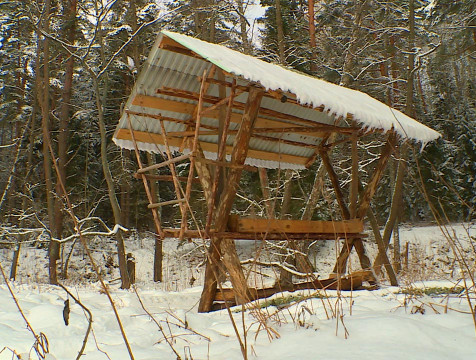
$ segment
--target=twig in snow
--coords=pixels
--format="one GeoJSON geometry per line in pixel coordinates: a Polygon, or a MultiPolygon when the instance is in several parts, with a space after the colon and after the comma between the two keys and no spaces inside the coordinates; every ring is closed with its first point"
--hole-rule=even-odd
{"type": "Polygon", "coordinates": [[[2,265],[0,261],[0,271],[14,302],[26,324],[27,328],[33,335],[35,339],[35,342],[33,346],[34,349],[40,359],[44,359],[47,353],[49,353],[49,344],[46,336],[41,332],[37,335],[22,310],[15,296],[7,278],[2,265]]]}
{"type": "Polygon", "coordinates": [[[165,333],[165,332],[162,326],[146,308],[142,301],[142,300],[137,291],[136,285],[132,285],[132,288],[137,297],[138,300],[142,308],[150,318],[157,326],[161,332],[164,337],[164,338],[169,346],[177,357],[177,360],[181,360],[182,359],[178,352],[177,352],[173,346],[173,345],[170,340],[165,333]]]}
{"type": "Polygon", "coordinates": [[[76,360],[81,359],[79,358],[83,355],[92,326],[92,322],[93,320],[91,311],[78,300],[66,287],[59,283],[58,282],[58,286],[59,286],[80,306],[88,315],[87,320],[88,318],[88,327],[87,329],[84,337],[82,346],[77,355],[76,360]]]}

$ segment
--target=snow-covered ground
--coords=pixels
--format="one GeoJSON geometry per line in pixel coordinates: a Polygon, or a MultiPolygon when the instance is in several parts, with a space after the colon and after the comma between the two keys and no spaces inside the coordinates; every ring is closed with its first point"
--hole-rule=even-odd
{"type": "MultiPolygon", "coordinates": [[[[247,353],[250,359],[369,359],[476,359],[476,331],[468,300],[463,290],[458,265],[447,242],[436,226],[401,229],[401,244],[409,243],[409,270],[400,288],[384,286],[377,291],[325,292],[305,291],[277,294],[272,298],[250,305],[244,314],[239,307],[231,310],[243,342],[245,329],[247,353]],[[420,272],[411,270],[419,267],[427,269],[420,272]],[[418,281],[425,277],[440,280],[418,281]]],[[[177,249],[177,244],[166,245],[164,284],[155,284],[150,281],[152,269],[149,239],[131,238],[126,245],[136,258],[138,279],[137,292],[120,290],[117,282],[111,281],[118,275],[115,268],[102,267],[135,359],[177,359],[172,347],[182,359],[243,359],[235,332],[226,310],[205,314],[196,313],[201,290],[200,251],[194,250],[192,244],[185,244],[177,249]],[[140,305],[139,298],[153,318],[149,317],[140,305]],[[193,277],[197,279],[192,287],[188,284],[193,277]]],[[[22,252],[18,280],[10,285],[34,332],[45,334],[49,344],[50,358],[75,359],[82,345],[88,322],[82,308],[70,298],[71,310],[69,326],[65,325],[63,318],[64,301],[69,297],[64,290],[46,284],[45,249],[29,248],[22,252]]],[[[82,257],[82,251],[78,245],[71,260],[70,277],[64,284],[92,312],[93,324],[84,353],[84,359],[128,359],[128,354],[109,301],[92,275],[84,283],[84,276],[90,273],[82,257]]],[[[0,281],[0,359],[18,359],[12,353],[23,354],[21,359],[38,359],[32,347],[35,341],[19,312],[5,284],[0,281]]],[[[453,226],[474,274],[474,254],[468,236],[476,236],[476,227],[467,225],[453,226]]],[[[332,268],[335,251],[332,241],[318,247],[320,257],[318,270],[324,274],[332,268]]],[[[104,263],[108,256],[106,243],[92,243],[96,258],[104,263]]],[[[0,261],[7,271],[11,262],[12,249],[0,249],[0,261]]],[[[237,244],[243,259],[251,255],[253,243],[248,241],[237,244]]],[[[476,304],[476,291],[473,286],[469,293],[473,309],[476,304]]],[[[376,250],[369,244],[370,255],[376,250]]]]}

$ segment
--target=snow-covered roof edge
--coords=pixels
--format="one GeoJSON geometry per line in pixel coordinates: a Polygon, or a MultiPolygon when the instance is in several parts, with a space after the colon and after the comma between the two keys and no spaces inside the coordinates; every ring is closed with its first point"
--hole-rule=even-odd
{"type": "Polygon", "coordinates": [[[279,90],[296,95],[297,101],[302,104],[317,107],[324,106],[324,110],[336,116],[345,118],[351,113],[354,120],[369,129],[378,129],[386,131],[395,130],[401,137],[418,141],[425,144],[440,137],[438,132],[362,92],[341,86],[269,63],[252,56],[246,55],[221,45],[210,43],[185,35],[168,31],[161,31],[165,35],[214,64],[223,70],[241,77],[247,80],[259,83],[267,90],[279,90]]]}

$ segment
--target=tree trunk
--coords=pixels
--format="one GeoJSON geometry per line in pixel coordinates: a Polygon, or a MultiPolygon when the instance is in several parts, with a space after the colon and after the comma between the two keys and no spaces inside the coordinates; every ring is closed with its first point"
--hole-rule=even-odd
{"type": "Polygon", "coordinates": [[[310,60],[311,60],[310,69],[312,73],[316,73],[317,71],[317,67],[316,60],[317,56],[316,51],[316,44],[315,25],[314,8],[315,4],[314,0],[308,0],[308,7],[309,27],[310,49],[310,55],[311,53],[310,60]]]}
{"type": "Polygon", "coordinates": [[[278,42],[278,50],[279,62],[282,66],[286,64],[284,37],[283,25],[282,16],[281,5],[280,0],[275,0],[276,16],[276,22],[278,42]]]}
{"type": "Polygon", "coordinates": [[[242,43],[243,48],[243,52],[246,54],[251,54],[251,48],[247,33],[247,27],[248,23],[246,18],[244,12],[243,0],[236,0],[239,14],[238,13],[240,20],[240,35],[242,43]]]}
{"type": "MultiPolygon", "coordinates": [[[[38,95],[38,100],[40,104],[42,117],[43,147],[43,160],[44,174],[46,189],[46,193],[49,229],[52,233],[53,237],[57,237],[55,226],[53,186],[52,169],[51,157],[48,146],[48,141],[50,130],[50,122],[49,115],[50,111],[49,104],[49,63],[50,59],[49,52],[49,39],[44,36],[43,45],[43,70],[41,86],[38,95]]],[[[49,244],[48,254],[49,264],[49,280],[50,284],[57,284],[57,268],[56,263],[59,258],[59,243],[51,240],[49,244]]],[[[45,0],[44,21],[42,28],[45,32],[49,33],[51,4],[50,0],[45,0]]]]}
{"type": "MultiPolygon", "coordinates": [[[[64,196],[61,181],[66,187],[66,165],[68,161],[67,153],[69,136],[68,125],[70,117],[72,90],[74,67],[74,56],[69,56],[66,65],[66,69],[62,95],[62,101],[59,114],[58,152],[58,164],[59,176],[62,180],[56,182],[55,215],[55,231],[59,238],[62,236],[63,230],[64,217],[62,196],[64,196]]],[[[65,28],[64,37],[68,40],[69,44],[74,44],[76,28],[76,20],[77,0],[66,0],[64,4],[65,28]]],[[[69,51],[75,51],[70,46],[69,51]]],[[[66,273],[63,273],[62,277],[66,277],[66,273]]]]}
{"type": "MultiPolygon", "coordinates": [[[[94,88],[97,112],[98,112],[98,122],[100,133],[101,143],[100,150],[101,162],[104,176],[106,181],[108,192],[108,196],[111,206],[115,223],[120,225],[121,221],[121,210],[116,193],[107,155],[107,143],[106,126],[104,116],[104,105],[106,101],[108,92],[108,81],[106,79],[101,92],[99,84],[99,79],[92,69],[88,69],[92,78],[94,88]]],[[[130,288],[130,283],[127,268],[125,244],[122,232],[120,230],[115,234],[117,245],[118,261],[121,279],[121,288],[126,289],[130,288]]],[[[105,48],[103,34],[100,19],[97,19],[98,23],[98,42],[100,46],[100,53],[102,64],[106,64],[105,48]]],[[[96,14],[99,14],[96,2],[96,14]]]]}

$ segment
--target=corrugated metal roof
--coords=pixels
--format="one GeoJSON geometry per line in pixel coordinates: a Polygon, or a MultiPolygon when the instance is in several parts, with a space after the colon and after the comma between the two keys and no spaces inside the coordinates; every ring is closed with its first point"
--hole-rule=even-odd
{"type": "MultiPolygon", "coordinates": [[[[139,76],[125,107],[129,113],[132,126],[134,131],[153,134],[160,134],[160,123],[156,116],[175,119],[176,121],[164,121],[166,132],[186,131],[187,127],[186,121],[191,121],[190,104],[196,107],[197,99],[191,99],[181,96],[172,96],[157,92],[158,89],[170,88],[184,90],[195,93],[200,92],[200,84],[199,79],[205,71],[209,71],[213,64],[202,58],[160,48],[161,41],[166,37],[163,32],[158,38],[139,76]],[[141,106],[134,103],[134,99],[140,95],[173,101],[168,105],[161,105],[157,108],[141,106]]],[[[305,160],[314,154],[313,145],[320,143],[320,138],[306,133],[267,133],[265,134],[255,134],[250,143],[247,163],[258,167],[277,168],[277,167],[298,169],[304,167],[305,160]],[[279,154],[298,158],[280,159],[279,154]],[[252,151],[270,153],[265,156],[258,155],[252,151]],[[266,138],[273,138],[281,141],[270,141],[266,138]],[[305,146],[297,146],[294,142],[305,144],[305,146]]],[[[336,117],[320,111],[288,102],[283,103],[273,98],[263,97],[261,104],[261,110],[259,118],[264,127],[276,127],[263,122],[267,120],[282,122],[286,126],[294,126],[299,125],[299,121],[295,121],[292,117],[309,120],[317,124],[336,124],[336,117]],[[266,109],[288,115],[287,119],[280,119],[272,114],[265,113],[266,109]]],[[[120,136],[120,130],[129,128],[127,117],[128,113],[124,112],[121,117],[113,139],[119,147],[133,149],[131,140],[120,136]]],[[[143,136],[142,141],[138,141],[139,150],[156,152],[164,150],[162,146],[154,144],[152,137],[143,136]]],[[[217,143],[218,135],[200,135],[200,141],[211,144],[204,152],[207,157],[216,158],[212,145],[217,143]]],[[[218,127],[218,120],[212,116],[205,114],[202,118],[202,130],[212,127],[218,127]]],[[[219,86],[211,83],[207,95],[219,97],[219,86]]],[[[244,104],[248,95],[245,91],[234,99],[244,104]]],[[[238,77],[238,84],[243,85],[249,84],[248,80],[238,77]]],[[[234,137],[232,133],[227,140],[228,145],[232,145],[234,137]]],[[[237,129],[238,124],[232,122],[230,129],[237,129]]],[[[172,149],[179,150],[176,138],[172,149]]],[[[234,114],[243,113],[238,109],[233,109],[234,114]]],[[[226,81],[231,82],[232,76],[227,76],[226,81]]],[[[156,136],[159,143],[161,138],[156,136]]]]}

